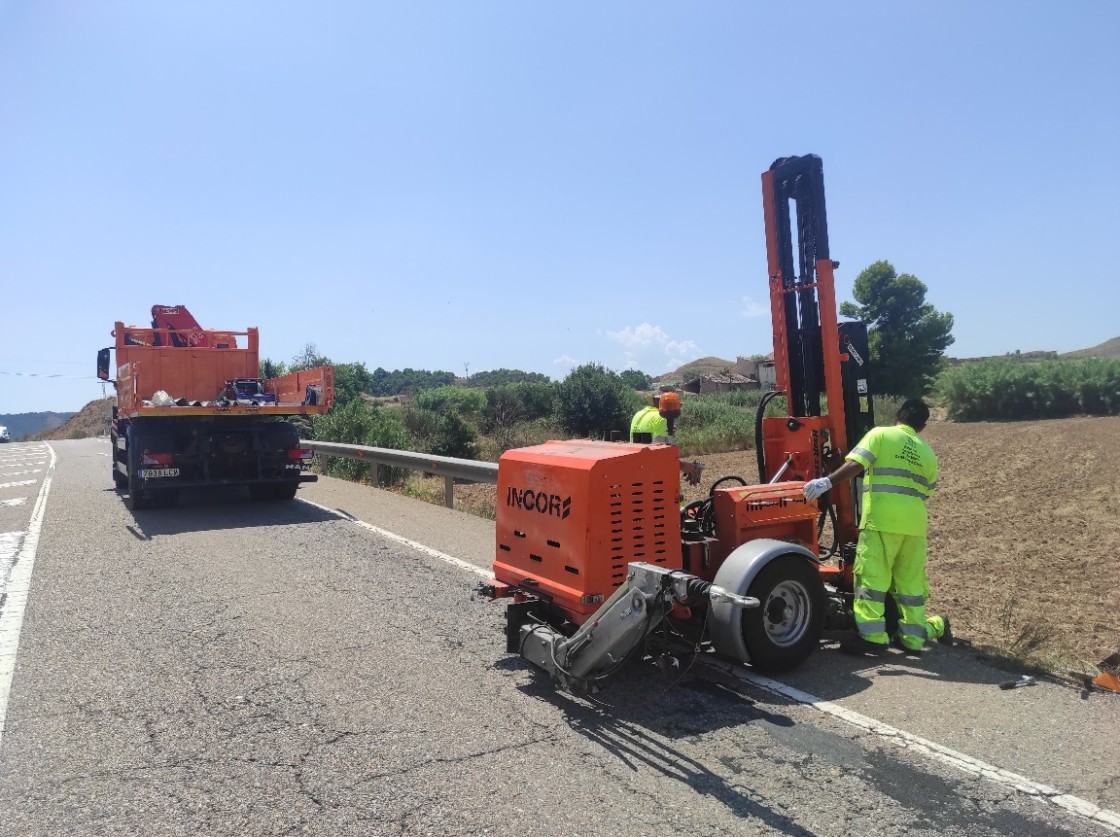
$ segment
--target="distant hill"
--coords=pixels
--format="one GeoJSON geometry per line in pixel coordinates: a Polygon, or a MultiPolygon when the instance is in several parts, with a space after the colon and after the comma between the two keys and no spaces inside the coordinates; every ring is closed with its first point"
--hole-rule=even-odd
{"type": "Polygon", "coordinates": [[[1003,358],[1013,358],[1017,360],[1032,362],[1053,359],[1108,358],[1120,357],[1120,336],[1106,341],[1094,347],[1062,353],[1054,351],[1021,351],[1009,352],[1004,355],[962,358],[947,358],[949,364],[954,366],[981,361],[1003,358]]]}
{"type": "Polygon", "coordinates": [[[11,440],[16,441],[33,438],[39,434],[62,426],[76,414],[72,412],[66,413],[42,412],[30,413],[10,414],[0,415],[0,425],[7,427],[11,440]]]}
{"type": "Polygon", "coordinates": [[[78,439],[107,434],[113,406],[116,401],[113,397],[90,402],[77,413],[68,414],[69,418],[63,423],[39,432],[34,438],[40,440],[78,439]]]}
{"type": "Polygon", "coordinates": [[[1095,347],[1063,353],[1059,357],[1068,358],[1088,357],[1107,358],[1120,357],[1120,337],[1116,337],[1102,343],[1095,347]]]}
{"type": "Polygon", "coordinates": [[[674,371],[653,378],[656,382],[665,383],[678,383],[688,379],[694,379],[702,375],[713,375],[728,372],[735,362],[715,357],[706,357],[684,364],[674,371]]]}

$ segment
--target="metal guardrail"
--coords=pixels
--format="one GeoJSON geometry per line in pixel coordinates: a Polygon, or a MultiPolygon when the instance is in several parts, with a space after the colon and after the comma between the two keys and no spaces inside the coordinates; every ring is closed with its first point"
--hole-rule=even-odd
{"type": "Polygon", "coordinates": [[[453,488],[455,480],[496,484],[498,479],[498,463],[482,462],[413,452],[310,440],[300,440],[301,446],[313,449],[316,455],[343,458],[369,463],[371,482],[376,486],[376,468],[380,465],[410,469],[445,477],[444,503],[449,508],[453,508],[453,488]]]}

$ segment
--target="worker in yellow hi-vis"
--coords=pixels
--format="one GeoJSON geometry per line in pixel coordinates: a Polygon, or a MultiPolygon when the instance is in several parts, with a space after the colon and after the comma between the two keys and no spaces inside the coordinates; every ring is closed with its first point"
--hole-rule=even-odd
{"type": "MultiPolygon", "coordinates": [[[[681,414],[681,403],[680,394],[671,386],[662,386],[651,398],[652,404],[642,408],[633,417],[630,429],[630,441],[634,442],[637,433],[651,433],[652,441],[676,445],[669,423],[681,414]]],[[[703,466],[699,463],[679,460],[680,470],[685,479],[693,486],[699,483],[703,466]]]]}
{"type": "Polygon", "coordinates": [[[888,634],[885,613],[887,595],[893,595],[899,614],[898,634],[892,640],[907,653],[919,653],[928,639],[946,643],[952,640],[948,619],[924,614],[929,592],[926,570],[928,525],[926,503],[937,488],[938,462],[931,448],[919,435],[929,419],[929,408],[921,399],[906,400],[897,412],[895,426],[874,428],[847,454],[845,462],[831,474],[805,483],[804,497],[814,501],[838,482],[865,474],[858,543],[854,568],[854,615],[857,633],[840,644],[845,653],[883,655],[892,639],[888,634]]]}

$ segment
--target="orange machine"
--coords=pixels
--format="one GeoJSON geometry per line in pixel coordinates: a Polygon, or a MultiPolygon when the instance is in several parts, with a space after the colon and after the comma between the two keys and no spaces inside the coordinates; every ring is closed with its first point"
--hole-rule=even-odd
{"type": "Polygon", "coordinates": [[[762,177],[778,390],[764,396],[755,420],[758,484],[733,476],[715,481],[706,499],[679,507],[679,465],[676,445],[573,440],[508,451],[499,460],[494,581],[482,587],[491,597],[507,599],[507,648],[550,673],[561,685],[576,693],[595,689],[633,653],[706,645],[719,655],[766,670],[780,671],[800,664],[814,652],[825,628],[851,624],[851,568],[858,531],[852,486],[837,486],[823,507],[803,499],[803,482],[830,471],[874,420],[864,358],[868,358],[866,332],[861,323],[838,324],[825,216],[822,166],[819,156],[778,159],[762,177]],[[767,404],[782,395],[788,407],[786,417],[766,417],[767,404]],[[832,544],[818,542],[831,520],[832,544]]]}
{"type": "Polygon", "coordinates": [[[114,452],[113,479],[132,509],[175,503],[181,489],[223,485],[244,485],[256,500],[280,500],[294,497],[299,484],[317,479],[309,471],[312,452],[300,446],[298,429],[288,420],[294,416],[326,413],[333,403],[333,367],[321,367],[292,373],[275,379],[260,380],[259,337],[256,327],[239,332],[202,329],[184,306],[153,306],[152,328],[116,324],[112,334],[116,345],[98,351],[97,376],[115,384],[116,398],[110,432],[114,452]],[[241,391],[252,388],[253,398],[240,398],[241,391]]]}

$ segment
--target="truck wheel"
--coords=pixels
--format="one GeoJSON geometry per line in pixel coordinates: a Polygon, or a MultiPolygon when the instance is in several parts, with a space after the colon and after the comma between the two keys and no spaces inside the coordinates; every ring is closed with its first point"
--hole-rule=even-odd
{"type": "Polygon", "coordinates": [[[295,496],[298,484],[280,483],[265,483],[263,484],[253,484],[249,486],[250,496],[252,500],[260,502],[268,502],[292,500],[295,496]]]}
{"type": "Polygon", "coordinates": [[[140,466],[139,455],[140,447],[139,440],[135,434],[130,434],[126,456],[128,475],[124,480],[127,493],[126,500],[126,507],[133,511],[151,508],[154,504],[154,498],[152,494],[146,493],[139,487],[141,482],[137,476],[137,472],[140,466]]]}
{"type": "Polygon", "coordinates": [[[126,489],[128,482],[127,477],[121,474],[118,466],[121,462],[121,453],[118,447],[118,435],[115,431],[110,433],[110,440],[112,448],[112,456],[111,460],[112,476],[115,487],[119,490],[126,489]]]}
{"type": "Polygon", "coordinates": [[[295,498],[298,487],[298,483],[282,483],[274,486],[274,500],[281,501],[291,500],[295,498]]]}
{"type": "Polygon", "coordinates": [[[792,669],[806,660],[818,646],[823,630],[825,615],[825,597],[818,571],[809,561],[798,555],[783,555],[775,558],[762,568],[749,587],[748,595],[759,599],[762,606],[742,611],[742,633],[752,666],[760,670],[778,672],[792,669]]]}

